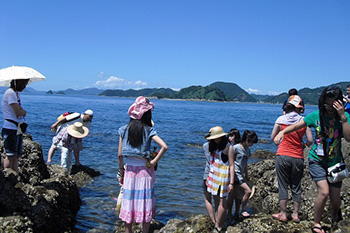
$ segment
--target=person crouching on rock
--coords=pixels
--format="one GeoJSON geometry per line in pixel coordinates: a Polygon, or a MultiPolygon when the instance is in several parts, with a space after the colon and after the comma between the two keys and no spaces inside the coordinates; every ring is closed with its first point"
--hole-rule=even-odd
{"type": "Polygon", "coordinates": [[[279,144],[283,140],[285,135],[305,127],[310,127],[315,128],[316,134],[316,139],[308,156],[308,163],[310,175],[315,182],[317,187],[318,194],[315,201],[314,210],[314,224],[312,228],[313,232],[324,233],[321,223],[322,216],[327,199],[329,196],[332,209],[331,217],[332,223],[336,223],[342,219],[340,208],[341,201],[340,196],[342,181],[331,183],[327,178],[327,169],[332,166],[342,161],[341,140],[343,138],[350,143],[350,119],[349,115],[345,110],[343,104],[343,97],[341,89],[337,86],[329,86],[324,89],[319,97],[318,110],[309,114],[303,119],[297,123],[289,126],[278,133],[274,140],[275,144],[279,144]]]}
{"type": "MultiPolygon", "coordinates": [[[[273,218],[283,222],[287,221],[287,216],[288,188],[291,187],[294,204],[294,208],[292,216],[292,222],[298,222],[300,221],[298,213],[302,199],[301,198],[301,180],[303,176],[304,164],[304,156],[303,151],[305,146],[310,146],[312,143],[312,135],[310,127],[304,127],[285,136],[284,140],[279,144],[276,155],[275,162],[276,172],[278,183],[279,196],[280,212],[272,215],[273,218]],[[304,134],[306,134],[307,141],[304,145],[303,140],[304,134]]],[[[286,114],[277,118],[271,136],[271,140],[273,141],[276,135],[282,130],[289,126],[300,122],[303,118],[300,114],[303,109],[302,99],[297,95],[291,95],[289,98],[284,110],[286,114]]]]}
{"type": "Polygon", "coordinates": [[[213,195],[215,206],[216,211],[215,218],[216,219],[215,226],[215,231],[220,232],[224,222],[226,209],[226,198],[228,195],[228,193],[233,191],[234,177],[234,159],[233,148],[228,141],[226,134],[220,126],[217,126],[210,129],[210,136],[206,138],[209,142],[209,150],[211,157],[210,168],[208,177],[207,182],[207,191],[213,195]]]}
{"type": "Polygon", "coordinates": [[[240,201],[242,205],[241,215],[245,218],[250,217],[250,215],[247,211],[247,206],[251,192],[251,188],[248,184],[249,180],[247,163],[249,158],[251,155],[250,147],[259,140],[257,134],[253,131],[245,130],[242,136],[241,143],[237,144],[233,147],[234,155],[234,164],[235,174],[234,181],[235,187],[242,189],[244,192],[244,194],[241,201],[237,197],[235,200],[236,205],[234,219],[238,219],[239,213],[240,201]]]}
{"type": "Polygon", "coordinates": [[[132,222],[143,223],[143,232],[148,233],[152,218],[155,214],[155,207],[154,184],[155,178],[154,167],[163,156],[167,150],[167,145],[157,134],[156,130],[152,127],[152,111],[154,107],[153,103],[149,101],[147,97],[139,96],[129,108],[128,113],[130,120],[128,124],[121,127],[118,131],[120,136],[118,150],[118,160],[120,175],[120,181],[123,186],[123,198],[119,218],[126,223],[126,233],[132,232],[132,222]],[[156,156],[150,160],[151,152],[151,142],[153,139],[161,148],[156,156]],[[125,163],[125,171],[124,168],[124,161],[125,163]],[[143,195],[136,195],[139,193],[143,195]]]}
{"type": "Polygon", "coordinates": [[[76,146],[76,142],[75,144],[76,139],[81,139],[86,137],[89,133],[89,129],[86,127],[80,122],[76,122],[72,125],[70,125],[63,128],[59,131],[57,135],[53,138],[52,143],[55,147],[61,150],[61,166],[67,169],[68,173],[70,172],[72,161],[72,153],[76,146]]]}

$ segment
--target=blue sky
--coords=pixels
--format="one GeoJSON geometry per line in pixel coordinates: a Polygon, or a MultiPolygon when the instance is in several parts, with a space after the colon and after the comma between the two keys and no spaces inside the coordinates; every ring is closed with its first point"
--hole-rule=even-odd
{"type": "Polygon", "coordinates": [[[30,66],[38,70],[47,77],[47,81],[30,84],[36,90],[60,90],[68,88],[80,89],[90,87],[120,89],[154,87],[167,87],[178,89],[192,85],[207,85],[217,81],[233,82],[250,92],[263,94],[284,92],[291,88],[317,87],[350,80],[350,1],[345,0],[341,1],[286,1],[280,0],[240,1],[208,0],[140,1],[98,0],[24,1],[0,0],[0,68],[16,65],[30,66]]]}

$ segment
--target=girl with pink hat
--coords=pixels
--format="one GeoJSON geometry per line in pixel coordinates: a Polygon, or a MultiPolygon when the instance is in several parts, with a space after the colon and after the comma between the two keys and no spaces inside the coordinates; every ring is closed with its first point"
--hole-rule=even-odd
{"type": "Polygon", "coordinates": [[[126,223],[126,233],[132,232],[132,222],[143,223],[143,233],[148,232],[151,220],[155,213],[154,179],[155,181],[154,167],[163,156],[167,150],[167,144],[158,136],[156,131],[153,127],[152,116],[152,111],[154,107],[153,103],[149,101],[146,97],[140,96],[135,101],[130,107],[128,111],[130,118],[130,122],[118,130],[120,136],[118,150],[118,161],[121,178],[120,181],[123,186],[123,198],[119,218],[126,223]],[[159,153],[151,160],[151,142],[153,139],[160,147],[159,153]]]}

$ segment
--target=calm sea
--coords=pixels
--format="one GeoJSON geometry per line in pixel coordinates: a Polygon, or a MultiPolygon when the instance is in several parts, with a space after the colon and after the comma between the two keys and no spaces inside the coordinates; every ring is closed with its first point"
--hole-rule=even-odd
{"type": "MultiPolygon", "coordinates": [[[[238,103],[222,103],[191,101],[159,100],[152,100],[155,104],[153,118],[158,135],[168,144],[168,151],[160,161],[156,175],[155,193],[156,197],[156,220],[166,223],[169,219],[178,218],[183,219],[195,214],[206,213],[203,201],[201,185],[205,161],[201,146],[205,141],[203,136],[213,126],[222,126],[226,132],[233,128],[238,128],[242,134],[245,129],[256,131],[260,139],[268,140],[275,120],[282,112],[281,105],[238,103]]],[[[99,229],[111,233],[115,228],[115,223],[119,221],[114,211],[115,205],[113,198],[117,197],[119,192],[116,176],[118,166],[117,159],[118,128],[129,121],[127,113],[128,108],[133,102],[135,98],[117,98],[90,96],[28,95],[22,94],[22,105],[28,112],[26,120],[29,124],[29,132],[35,140],[42,145],[46,161],[47,153],[54,135],[50,130],[50,126],[54,123],[59,115],[67,111],[83,112],[90,107],[94,112],[94,118],[90,128],[90,134],[84,141],[84,149],[81,154],[81,163],[100,171],[102,176],[95,178],[93,182],[80,190],[83,203],[77,217],[77,228],[82,232],[86,232],[92,229],[99,229]]],[[[271,143],[267,144],[257,143],[250,149],[254,151],[260,149],[276,151],[276,146],[271,143]]],[[[53,163],[59,163],[60,156],[57,151],[53,159],[53,163]]],[[[317,106],[307,106],[305,114],[315,110],[317,106]]]]}

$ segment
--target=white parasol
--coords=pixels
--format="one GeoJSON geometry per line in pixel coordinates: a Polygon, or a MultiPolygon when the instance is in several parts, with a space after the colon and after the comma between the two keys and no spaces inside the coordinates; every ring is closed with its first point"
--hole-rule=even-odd
{"type": "Polygon", "coordinates": [[[24,79],[29,79],[29,83],[31,83],[37,81],[41,81],[46,79],[42,74],[32,68],[23,66],[12,66],[6,68],[0,69],[0,86],[9,86],[11,80],[24,79]]]}

